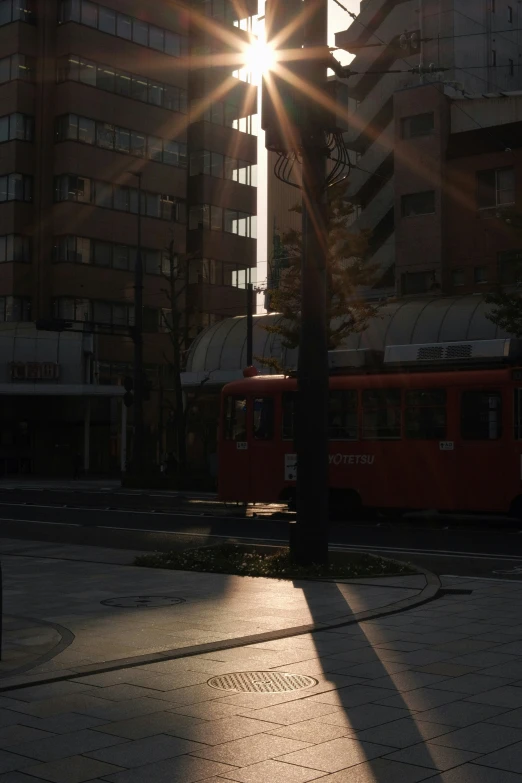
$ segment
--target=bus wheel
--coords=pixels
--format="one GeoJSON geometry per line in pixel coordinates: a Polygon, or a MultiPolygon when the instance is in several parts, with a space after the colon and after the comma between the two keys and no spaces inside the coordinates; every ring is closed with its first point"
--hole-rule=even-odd
{"type": "Polygon", "coordinates": [[[513,517],[519,520],[522,520],[522,496],[518,496],[518,497],[514,499],[510,507],[509,516],[513,517]]]}
{"type": "Polygon", "coordinates": [[[353,490],[334,490],[330,490],[329,505],[329,513],[330,519],[340,522],[347,521],[351,521],[361,514],[362,506],[362,502],[358,493],[353,490]]]}

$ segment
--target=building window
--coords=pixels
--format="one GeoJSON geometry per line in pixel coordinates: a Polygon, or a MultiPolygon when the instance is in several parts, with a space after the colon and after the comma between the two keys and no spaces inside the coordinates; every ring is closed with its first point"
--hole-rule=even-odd
{"type": "Polygon", "coordinates": [[[91,322],[96,325],[105,326],[111,325],[128,327],[134,325],[134,305],[123,302],[113,302],[101,300],[78,299],[65,297],[61,297],[53,301],[53,314],[55,318],[78,322],[91,322]]]}
{"type": "Polygon", "coordinates": [[[460,268],[452,270],[452,284],[454,287],[463,286],[465,283],[465,276],[464,269],[460,268]]]}
{"type": "Polygon", "coordinates": [[[258,135],[258,115],[253,115],[243,116],[241,105],[230,101],[224,102],[215,102],[209,105],[206,102],[203,106],[200,99],[195,99],[191,103],[192,122],[203,121],[235,129],[241,132],[253,135],[258,135]]]}
{"type": "Polygon", "coordinates": [[[78,55],[69,55],[60,59],[58,64],[57,81],[62,82],[70,80],[75,81],[122,96],[164,108],[170,111],[187,113],[187,91],[173,85],[161,84],[145,77],[122,71],[113,68],[84,58],[78,55]]]}
{"type": "Polygon", "coordinates": [[[257,272],[256,268],[252,268],[231,262],[224,262],[213,259],[204,258],[191,260],[188,270],[188,280],[189,284],[203,283],[237,288],[246,289],[247,284],[256,282],[256,278],[257,272]]]}
{"type": "Polygon", "coordinates": [[[0,263],[8,262],[31,262],[31,237],[13,234],[0,236],[0,263]]]}
{"type": "Polygon", "coordinates": [[[249,162],[228,157],[216,152],[203,150],[191,152],[190,161],[190,176],[204,175],[222,178],[255,187],[257,186],[257,166],[249,162]]]}
{"type": "Polygon", "coordinates": [[[430,135],[434,133],[435,126],[434,123],[434,112],[430,112],[403,118],[401,122],[402,130],[402,138],[408,139],[430,135]]]}
{"type": "MultiPolygon", "coordinates": [[[[146,22],[122,13],[118,13],[113,9],[85,0],[62,0],[59,13],[59,23],[74,22],[97,29],[105,33],[128,40],[151,49],[159,51],[173,57],[180,57],[187,55],[187,37],[178,33],[151,25],[146,22]]],[[[13,4],[25,2],[29,0],[11,0],[13,4]]]]}
{"type": "Polygon", "coordinates": [[[478,183],[478,208],[489,208],[515,204],[515,172],[514,167],[506,167],[499,169],[493,169],[481,171],[477,173],[478,183]]]}
{"type": "Polygon", "coordinates": [[[464,440],[495,440],[500,438],[502,434],[502,397],[500,391],[463,391],[461,399],[461,435],[464,440]]]}
{"type": "Polygon", "coordinates": [[[35,70],[35,59],[22,54],[18,53],[8,57],[0,59],[0,84],[15,80],[33,81],[35,70]]]}
{"type": "Polygon", "coordinates": [[[424,192],[403,195],[401,201],[403,217],[411,217],[423,215],[434,214],[435,212],[435,191],[426,191],[424,192]]]}
{"type": "MultiPolygon", "coordinates": [[[[80,176],[66,174],[55,177],[55,184],[54,189],[56,202],[69,201],[75,201],[83,203],[93,203],[100,207],[138,214],[138,189],[129,187],[124,187],[80,176]]],[[[141,213],[145,216],[182,223],[186,223],[186,213],[185,202],[173,196],[142,191],[141,213]]]]}
{"type": "Polygon", "coordinates": [[[401,295],[410,295],[426,293],[433,291],[438,287],[437,285],[435,273],[432,271],[422,271],[418,272],[406,272],[401,275],[401,295]]]}
{"type": "Polygon", "coordinates": [[[488,282],[488,271],[486,266],[475,266],[474,269],[474,280],[475,284],[483,284],[488,282]]]}
{"type": "Polygon", "coordinates": [[[233,25],[243,30],[253,32],[255,27],[257,17],[248,17],[238,18],[240,4],[233,0],[200,0],[193,4],[197,6],[200,13],[218,20],[227,24],[233,25]]]}
{"type": "MultiPolygon", "coordinates": [[[[187,167],[187,145],[181,142],[164,140],[157,137],[147,136],[138,132],[75,115],[64,115],[56,119],[55,138],[57,142],[69,140],[78,141],[103,148],[141,157],[148,156],[151,160],[183,168],[187,167]]],[[[1,134],[1,118],[0,120],[0,136],[1,134]]]]}
{"type": "Polygon", "coordinates": [[[446,436],[446,391],[442,389],[431,389],[427,390],[414,390],[405,392],[405,433],[407,438],[421,440],[444,440],[446,436]]]}
{"type": "Polygon", "coordinates": [[[32,202],[32,195],[33,177],[17,173],[13,173],[8,175],[0,176],[0,202],[13,201],[19,201],[32,202]]]}
{"type": "Polygon", "coordinates": [[[20,21],[32,24],[36,23],[34,0],[0,0],[0,27],[15,21],[20,21]]]}
{"type": "Polygon", "coordinates": [[[6,142],[12,140],[33,141],[34,131],[34,118],[30,116],[19,113],[7,115],[0,117],[0,143],[6,142]]]}
{"type": "Polygon", "coordinates": [[[26,322],[31,320],[31,302],[30,298],[13,296],[2,296],[0,299],[0,322],[26,322]]]}
{"type": "Polygon", "coordinates": [[[247,400],[243,398],[228,396],[225,402],[225,439],[235,441],[247,441],[247,400]]]}
{"type": "Polygon", "coordinates": [[[503,285],[520,285],[522,282],[522,250],[516,250],[498,253],[498,272],[499,282],[503,285]]]}
{"type": "Polygon", "coordinates": [[[363,439],[371,440],[392,439],[400,439],[401,435],[401,389],[370,389],[362,392],[363,419],[362,434],[363,439]]]}

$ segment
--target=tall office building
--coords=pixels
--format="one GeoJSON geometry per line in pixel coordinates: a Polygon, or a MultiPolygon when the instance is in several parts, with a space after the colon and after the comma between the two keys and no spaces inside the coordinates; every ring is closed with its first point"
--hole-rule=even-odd
{"type": "MultiPolygon", "coordinates": [[[[164,275],[169,273],[172,260],[181,277],[177,287],[186,344],[204,327],[220,318],[246,312],[246,286],[256,265],[257,90],[242,67],[240,55],[248,45],[257,14],[257,0],[193,0],[184,4],[165,0],[145,4],[134,0],[0,0],[0,327],[6,335],[41,318],[61,318],[78,325],[97,324],[89,360],[88,384],[117,386],[132,368],[133,346],[128,330],[134,323],[134,269],[138,240],[138,190],[141,181],[141,243],[144,265],[144,362],[150,374],[158,378],[168,361],[170,300],[164,275]]],[[[100,401],[97,416],[100,433],[114,429],[114,413],[100,401]]],[[[41,376],[36,391],[37,397],[51,396],[41,376]]],[[[99,451],[104,467],[105,435],[100,434],[99,451]]],[[[13,381],[12,370],[5,370],[5,386],[13,381]]],[[[27,364],[37,365],[38,356],[27,355],[27,364]]],[[[27,379],[19,366],[16,381],[27,379]]],[[[23,413],[14,406],[15,420],[23,413]]],[[[60,384],[68,375],[62,367],[60,384]]],[[[69,419],[77,420],[74,405],[69,419]]]]}

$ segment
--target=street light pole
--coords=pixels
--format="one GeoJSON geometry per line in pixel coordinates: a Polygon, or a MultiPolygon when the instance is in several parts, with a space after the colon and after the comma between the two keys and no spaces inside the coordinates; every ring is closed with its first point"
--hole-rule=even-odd
{"type": "MultiPolygon", "coordinates": [[[[304,106],[304,121],[301,129],[302,149],[302,251],[301,274],[301,316],[298,365],[297,458],[297,515],[293,557],[302,565],[328,562],[328,503],[329,487],[328,464],[328,397],[329,383],[327,329],[326,238],[327,232],[325,214],[326,152],[324,118],[318,105],[309,99],[304,106]]],[[[327,0],[305,0],[305,12],[310,11],[305,28],[303,59],[307,63],[306,49],[327,47],[327,0]]],[[[326,67],[322,61],[310,59],[306,67],[307,77],[312,85],[322,87],[326,82],[326,67]]]]}
{"type": "Polygon", "coordinates": [[[133,473],[138,477],[143,476],[144,453],[143,389],[143,271],[142,248],[142,172],[131,172],[138,178],[137,235],[137,245],[134,280],[134,326],[133,330],[134,350],[134,366],[133,370],[134,380],[134,435],[132,461],[133,473]]]}

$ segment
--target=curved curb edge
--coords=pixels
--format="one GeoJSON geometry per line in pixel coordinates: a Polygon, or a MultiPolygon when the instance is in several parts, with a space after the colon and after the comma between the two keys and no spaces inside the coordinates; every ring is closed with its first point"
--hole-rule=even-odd
{"type": "MultiPolygon", "coordinates": [[[[441,588],[440,579],[430,571],[416,566],[417,571],[425,576],[426,585],[418,595],[379,608],[358,613],[345,620],[339,618],[337,622],[325,623],[314,623],[261,633],[244,637],[213,642],[129,658],[104,662],[76,668],[74,672],[70,671],[66,674],[44,675],[37,675],[20,678],[12,677],[10,683],[2,687],[0,681],[0,693],[6,693],[32,686],[50,684],[57,682],[82,679],[82,677],[150,664],[196,656],[207,653],[249,646],[253,644],[298,636],[318,631],[325,631],[358,624],[365,621],[378,619],[403,612],[430,602],[436,599],[441,588]]],[[[63,628],[67,632],[74,638],[71,632],[63,628]]]]}

